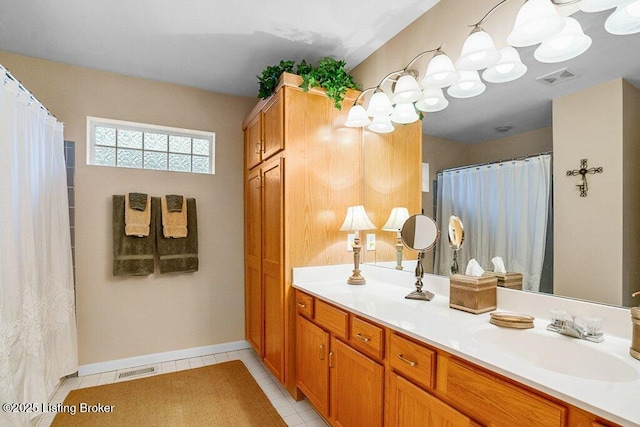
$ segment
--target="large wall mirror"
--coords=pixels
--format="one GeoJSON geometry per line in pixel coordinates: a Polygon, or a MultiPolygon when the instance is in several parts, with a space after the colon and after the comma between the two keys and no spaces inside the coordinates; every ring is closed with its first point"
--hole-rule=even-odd
{"type": "MultiPolygon", "coordinates": [[[[551,193],[549,207],[536,209],[537,203],[530,201],[528,213],[548,214],[545,231],[531,242],[523,230],[520,240],[532,247],[544,239],[544,251],[534,254],[544,266],[543,277],[539,277],[538,291],[615,305],[631,306],[630,294],[640,286],[640,220],[634,219],[640,206],[640,172],[635,172],[640,156],[640,66],[637,53],[640,48],[640,34],[615,36],[605,32],[604,23],[613,10],[584,14],[573,4],[563,12],[579,21],[585,33],[592,38],[592,45],[587,52],[571,60],[553,64],[543,64],[534,59],[535,46],[517,49],[528,70],[522,78],[506,84],[487,84],[487,90],[482,95],[468,99],[448,98],[450,105],[441,112],[427,114],[423,122],[422,161],[429,164],[431,191],[422,194],[422,207],[425,214],[436,217],[438,171],[545,153],[549,163],[551,193]],[[579,169],[581,159],[588,159],[589,166],[603,167],[603,174],[588,176],[588,197],[580,197],[577,178],[566,176],[566,170],[579,169]]],[[[469,258],[484,259],[506,255],[497,253],[466,253],[461,250],[459,261],[462,272],[469,258]]],[[[473,221],[463,217],[466,236],[465,248],[473,247],[473,221]]],[[[448,271],[442,271],[425,261],[425,271],[446,275],[448,271]]],[[[387,259],[377,258],[376,264],[393,266],[394,256],[387,259]]],[[[500,218],[516,233],[519,228],[508,218],[500,218]]],[[[447,52],[455,60],[459,52],[447,52]]],[[[516,269],[505,260],[507,270],[516,269]]],[[[416,264],[408,256],[407,265],[416,264]]],[[[453,206],[451,214],[459,214],[453,206]]],[[[486,261],[482,267],[492,267],[486,261]]],[[[450,250],[444,241],[445,250],[450,250]]]]}

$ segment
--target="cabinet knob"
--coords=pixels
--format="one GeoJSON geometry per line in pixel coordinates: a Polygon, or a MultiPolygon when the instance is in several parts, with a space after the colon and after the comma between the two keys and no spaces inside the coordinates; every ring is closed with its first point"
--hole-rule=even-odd
{"type": "Polygon", "coordinates": [[[357,332],[356,337],[357,338],[365,343],[369,343],[367,342],[371,341],[371,338],[365,336],[357,332]]]}
{"type": "Polygon", "coordinates": [[[418,363],[410,360],[404,357],[403,354],[398,354],[398,358],[404,362],[408,364],[412,367],[414,367],[418,365],[418,363]]]}

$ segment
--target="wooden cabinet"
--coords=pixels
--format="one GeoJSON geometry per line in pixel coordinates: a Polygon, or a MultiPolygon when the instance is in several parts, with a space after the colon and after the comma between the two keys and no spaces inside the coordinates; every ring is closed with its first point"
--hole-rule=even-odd
{"type": "Polygon", "coordinates": [[[246,127],[244,135],[245,145],[245,164],[247,169],[250,169],[258,165],[262,160],[262,115],[261,112],[253,117],[246,127]]]}
{"type": "Polygon", "coordinates": [[[324,414],[328,414],[329,408],[329,334],[306,319],[299,316],[297,320],[297,385],[317,410],[324,414]]]}
{"type": "Polygon", "coordinates": [[[381,427],[383,423],[383,397],[384,367],[335,338],[331,338],[330,378],[331,400],[330,419],[334,425],[344,427],[357,427],[361,426],[374,427],[381,427]]]}
{"type": "Polygon", "coordinates": [[[245,128],[245,164],[247,169],[251,169],[258,165],[265,160],[284,149],[284,105],[282,92],[278,92],[272,96],[269,100],[256,114],[252,116],[245,128]]]}
{"type": "Polygon", "coordinates": [[[390,372],[387,393],[387,425],[397,427],[433,426],[438,427],[442,426],[461,427],[477,425],[470,418],[396,374],[390,372]]]}
{"type": "Polygon", "coordinates": [[[436,377],[435,373],[436,353],[435,351],[408,339],[392,332],[390,335],[390,358],[389,363],[392,368],[421,386],[430,389],[435,388],[435,383],[436,377]]]}
{"type": "Polygon", "coordinates": [[[262,205],[261,170],[257,169],[248,174],[245,186],[245,312],[245,333],[248,340],[260,357],[264,357],[263,344],[263,326],[264,322],[263,309],[262,272],[262,205]]]}

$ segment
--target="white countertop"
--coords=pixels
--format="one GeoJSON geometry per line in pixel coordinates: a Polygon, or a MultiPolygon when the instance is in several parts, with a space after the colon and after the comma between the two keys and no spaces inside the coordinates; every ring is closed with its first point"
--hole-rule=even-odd
{"type": "Polygon", "coordinates": [[[295,268],[293,272],[293,286],[364,317],[555,397],[614,422],[627,426],[631,425],[640,426],[640,362],[629,355],[630,338],[625,334],[614,335],[610,332],[631,330],[629,310],[498,288],[498,311],[513,311],[536,316],[535,328],[524,330],[500,328],[489,323],[489,313],[477,315],[448,308],[448,278],[426,275],[424,279],[425,289],[435,293],[436,297],[431,302],[408,300],[403,297],[414,289],[415,278],[407,272],[362,265],[363,274],[367,279],[366,285],[348,285],[346,281],[352,266],[340,266],[295,268]],[[586,313],[604,318],[605,342],[593,343],[546,331],[548,307],[563,309],[574,315],[586,313]],[[533,342],[539,343],[532,352],[525,347],[533,342]]]}

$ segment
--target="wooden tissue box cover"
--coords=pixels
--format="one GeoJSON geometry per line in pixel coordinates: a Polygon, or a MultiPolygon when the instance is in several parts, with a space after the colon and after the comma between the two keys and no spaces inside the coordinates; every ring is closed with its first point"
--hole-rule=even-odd
{"type": "Polygon", "coordinates": [[[450,308],[454,308],[476,314],[483,313],[497,309],[497,288],[498,278],[491,275],[486,275],[479,277],[457,274],[450,276],[450,308]]]}
{"type": "Polygon", "coordinates": [[[500,273],[489,271],[485,271],[484,275],[489,275],[497,277],[498,281],[498,286],[518,290],[522,290],[522,286],[523,276],[521,273],[510,272],[504,273],[500,273]]]}

